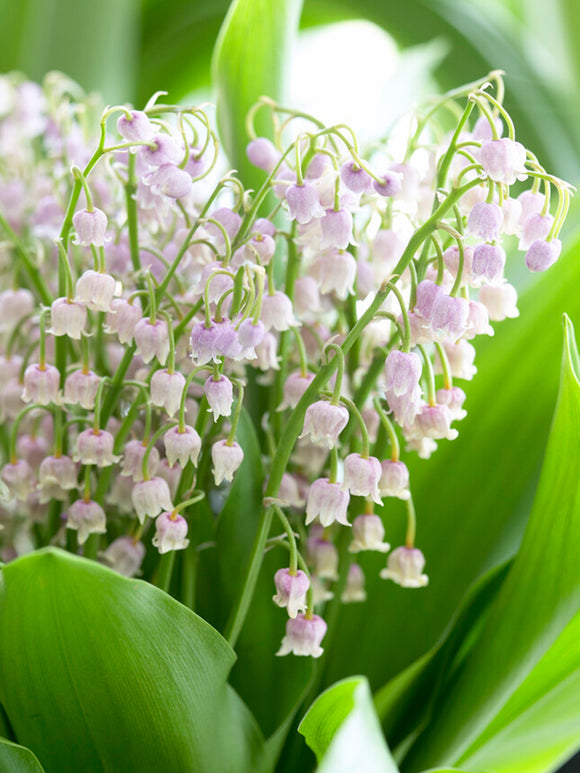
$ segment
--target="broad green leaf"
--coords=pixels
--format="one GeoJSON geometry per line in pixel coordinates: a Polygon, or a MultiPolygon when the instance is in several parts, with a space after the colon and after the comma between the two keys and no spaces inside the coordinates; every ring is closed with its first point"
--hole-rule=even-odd
{"type": "Polygon", "coordinates": [[[580,631],[580,614],[577,615],[479,738],[477,744],[462,761],[462,765],[477,766],[483,765],[499,773],[542,773],[565,761],[580,745],[580,631]]]}
{"type": "Polygon", "coordinates": [[[364,677],[352,677],[338,683],[320,695],[310,708],[300,724],[299,731],[305,738],[307,743],[316,755],[319,765],[316,773],[364,773],[369,770],[375,773],[398,773],[398,769],[392,758],[384,739],[373,705],[368,682],[364,677]]]}
{"type": "Polygon", "coordinates": [[[259,770],[263,743],[252,716],[225,681],[236,656],[219,634],[206,623],[162,591],[142,581],[126,579],[97,564],[54,549],[46,549],[14,561],[3,569],[4,584],[0,613],[0,693],[17,740],[33,750],[49,773],[77,770],[89,773],[120,769],[132,773],[224,770],[232,773],[259,770]]]}
{"type": "Polygon", "coordinates": [[[580,384],[575,368],[578,358],[571,322],[565,317],[565,344],[558,401],[538,490],[520,551],[485,624],[480,640],[435,710],[432,722],[418,740],[405,761],[404,770],[410,773],[422,769],[426,763],[459,764],[480,746],[490,725],[561,635],[580,609],[580,570],[576,547],[580,540],[580,479],[578,475],[578,443],[580,436],[580,384]]]}
{"type": "Polygon", "coordinates": [[[0,770],[4,773],[44,773],[44,769],[40,764],[36,757],[29,749],[6,740],[0,737],[0,770]]]}
{"type": "Polygon", "coordinates": [[[426,721],[439,692],[443,689],[445,680],[450,670],[456,668],[459,654],[463,659],[469,649],[476,645],[478,629],[483,621],[505,578],[509,564],[504,564],[490,570],[475,582],[468,591],[453,619],[440,639],[432,649],[391,680],[374,695],[374,703],[384,731],[391,747],[395,748],[426,721]]]}
{"type": "MultiPolygon", "coordinates": [[[[230,163],[237,169],[246,185],[254,186],[264,179],[264,174],[250,165],[246,157],[245,148],[250,139],[246,129],[246,118],[248,111],[263,94],[276,100],[283,99],[290,67],[291,47],[297,29],[303,0],[234,0],[227,14],[215,47],[213,62],[213,83],[216,94],[218,127],[230,163]]],[[[257,116],[256,127],[258,134],[267,134],[271,132],[266,114],[262,112],[257,116]]]]}

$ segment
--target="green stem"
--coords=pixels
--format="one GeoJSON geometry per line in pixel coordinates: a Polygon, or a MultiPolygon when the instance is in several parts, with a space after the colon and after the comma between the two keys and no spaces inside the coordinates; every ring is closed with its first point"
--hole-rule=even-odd
{"type": "Polygon", "coordinates": [[[274,509],[287,535],[290,553],[289,570],[290,575],[296,575],[298,563],[298,553],[295,536],[287,517],[278,505],[273,505],[274,509]]]}

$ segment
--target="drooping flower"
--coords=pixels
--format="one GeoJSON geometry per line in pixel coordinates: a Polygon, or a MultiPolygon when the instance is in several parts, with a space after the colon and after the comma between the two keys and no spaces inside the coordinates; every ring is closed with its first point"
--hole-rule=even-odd
{"type": "Polygon", "coordinates": [[[298,613],[306,611],[306,594],[310,586],[310,582],[304,571],[298,569],[295,573],[291,573],[290,569],[284,568],[278,570],[274,576],[274,580],[277,592],[273,597],[273,600],[278,606],[287,608],[288,614],[290,618],[295,619],[298,613]]]}
{"type": "Polygon", "coordinates": [[[298,614],[295,618],[290,618],[286,625],[286,633],[279,650],[276,654],[282,656],[292,653],[299,656],[311,656],[318,659],[323,653],[323,649],[320,645],[326,633],[327,626],[324,620],[317,615],[298,614]]]}

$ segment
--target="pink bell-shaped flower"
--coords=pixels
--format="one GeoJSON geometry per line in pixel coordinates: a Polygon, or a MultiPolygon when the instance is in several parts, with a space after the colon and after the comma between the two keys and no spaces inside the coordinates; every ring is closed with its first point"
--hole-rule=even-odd
{"type": "Polygon", "coordinates": [[[142,525],[147,517],[155,517],[160,513],[165,511],[172,512],[174,508],[171,499],[170,490],[168,484],[163,478],[157,476],[147,480],[145,480],[135,483],[132,492],[132,500],[138,519],[142,525]]]}
{"type": "Polygon", "coordinates": [[[231,414],[233,399],[233,388],[231,380],[222,374],[217,380],[211,376],[205,381],[204,391],[209,407],[208,411],[213,413],[214,421],[217,421],[220,416],[230,416],[231,414]]]}
{"type": "Polygon", "coordinates": [[[149,363],[155,356],[161,365],[165,365],[170,350],[169,335],[166,321],[162,319],[158,319],[153,323],[147,318],[143,318],[135,325],[134,335],[136,346],[136,353],[141,356],[144,362],[149,363]]]}
{"type": "Polygon", "coordinates": [[[80,340],[81,336],[84,331],[87,317],[87,311],[85,306],[80,303],[70,300],[65,297],[62,297],[55,300],[51,306],[51,327],[49,331],[53,336],[63,336],[65,335],[74,340],[80,340]]]}
{"type": "Polygon", "coordinates": [[[102,534],[106,533],[106,516],[104,510],[97,502],[90,500],[80,499],[71,504],[67,512],[66,527],[77,531],[77,538],[79,545],[83,545],[91,534],[102,534]]]}
{"type": "Polygon", "coordinates": [[[354,553],[365,551],[372,551],[384,553],[388,552],[390,548],[390,544],[384,541],[385,531],[382,519],[377,514],[363,514],[356,517],[352,525],[353,531],[353,539],[349,546],[349,552],[354,553]]]}
{"type": "Polygon", "coordinates": [[[477,238],[490,242],[495,240],[499,237],[503,219],[503,214],[501,208],[496,204],[489,202],[477,202],[473,207],[469,215],[467,227],[469,233],[477,238]]]}
{"type": "Polygon", "coordinates": [[[527,175],[525,167],[526,159],[526,150],[521,143],[505,138],[483,142],[480,151],[480,160],[485,174],[493,181],[507,185],[513,185],[517,179],[523,180],[527,175]]]}
{"type": "Polygon", "coordinates": [[[238,443],[232,442],[230,445],[227,440],[221,440],[214,443],[211,450],[213,465],[213,473],[216,486],[220,485],[224,481],[231,482],[235,473],[243,462],[244,455],[242,450],[238,443]]]}
{"type": "Polygon", "coordinates": [[[77,440],[77,450],[73,457],[74,462],[79,462],[84,465],[95,465],[99,467],[108,467],[122,459],[113,453],[114,443],[114,437],[110,432],[103,430],[87,429],[80,433],[77,440]]]}
{"type": "Polygon", "coordinates": [[[45,503],[53,499],[61,501],[66,501],[70,495],[67,493],[77,487],[78,473],[77,467],[71,458],[65,455],[58,456],[48,456],[41,462],[38,473],[38,487],[40,503],[45,503]]]}
{"type": "Polygon", "coordinates": [[[311,404],[306,410],[304,424],[300,438],[309,437],[312,442],[324,444],[331,448],[335,446],[341,433],[348,423],[349,417],[348,409],[342,406],[323,401],[318,401],[311,404]]]}
{"type": "Polygon", "coordinates": [[[344,488],[349,490],[352,495],[369,497],[378,504],[382,505],[382,501],[378,486],[382,474],[381,467],[379,460],[373,457],[366,458],[357,453],[352,453],[345,458],[344,465],[344,488]]]}
{"type": "Polygon", "coordinates": [[[286,199],[288,206],[290,219],[295,220],[300,224],[304,225],[316,218],[322,218],[325,212],[320,203],[318,192],[315,186],[305,180],[302,184],[289,185],[286,191],[286,199]]]}
{"type": "Polygon", "coordinates": [[[485,243],[480,243],[474,248],[472,270],[473,268],[473,277],[481,283],[483,281],[490,284],[495,284],[500,283],[503,279],[503,273],[506,261],[505,251],[498,245],[494,245],[485,243]]]}
{"type": "Polygon", "coordinates": [[[441,342],[447,340],[455,341],[464,335],[467,329],[469,310],[469,305],[466,299],[459,297],[451,297],[445,293],[437,298],[433,306],[430,322],[436,339],[441,342]]]}
{"type": "Polygon", "coordinates": [[[364,602],[368,596],[364,588],[365,584],[365,576],[361,567],[357,563],[352,563],[349,567],[346,585],[341,597],[342,603],[351,603],[364,602]]]}
{"type": "Polygon", "coordinates": [[[451,428],[452,417],[450,412],[446,405],[436,405],[425,405],[417,418],[417,421],[421,430],[425,437],[431,438],[436,440],[445,438],[451,440],[455,439],[459,434],[457,430],[451,428]]]}
{"type": "Polygon", "coordinates": [[[187,548],[190,540],[186,538],[188,527],[187,521],[180,515],[174,512],[163,512],[156,518],[155,522],[156,532],[152,540],[152,544],[157,547],[160,554],[187,548]]]}
{"type": "Polygon", "coordinates": [[[331,482],[326,478],[321,478],[314,481],[309,488],[306,509],[306,525],[310,524],[317,516],[322,526],[327,527],[336,522],[346,526],[350,526],[346,516],[350,499],[350,495],[339,483],[331,482]]]}
{"type": "Polygon", "coordinates": [[[143,317],[141,309],[137,304],[131,303],[124,298],[114,298],[111,303],[111,310],[107,315],[106,321],[108,333],[116,333],[119,339],[120,343],[130,343],[134,340],[135,326],[143,317]]]}
{"type": "Polygon", "coordinates": [[[406,500],[410,498],[409,483],[409,473],[407,467],[403,462],[397,461],[386,460],[381,463],[381,477],[379,483],[379,490],[382,497],[388,496],[406,500]]]}
{"type": "Polygon", "coordinates": [[[282,656],[292,653],[299,656],[311,656],[318,659],[323,653],[323,649],[320,645],[326,633],[327,626],[324,620],[317,615],[298,614],[295,618],[290,618],[286,625],[286,634],[283,639],[279,651],[275,654],[282,656]]]}
{"type": "Polygon", "coordinates": [[[95,208],[91,211],[85,209],[76,212],[73,216],[73,225],[77,233],[77,237],[74,243],[85,246],[104,246],[105,242],[105,236],[107,225],[107,216],[102,210],[95,208]]]}
{"type": "Polygon", "coordinates": [[[286,294],[280,291],[277,291],[271,295],[265,294],[263,300],[261,318],[267,331],[272,329],[281,332],[300,325],[300,323],[295,317],[293,311],[292,303],[286,294]]]}
{"type": "MultiPolygon", "coordinates": [[[[123,456],[121,476],[126,477],[131,477],[134,482],[139,482],[144,480],[142,466],[143,458],[147,449],[147,443],[135,439],[129,441],[125,447],[123,456]]],[[[148,476],[151,477],[155,475],[160,461],[160,456],[157,448],[153,446],[148,456],[147,469],[148,476]]]]}
{"type": "Polygon", "coordinates": [[[7,485],[11,495],[22,501],[26,501],[34,489],[35,483],[35,478],[34,473],[28,462],[22,459],[6,464],[2,469],[1,477],[3,482],[7,485]]]}
{"type": "Polygon", "coordinates": [[[283,399],[277,410],[283,410],[287,408],[294,409],[310,384],[314,378],[314,374],[307,373],[303,376],[301,371],[296,371],[288,376],[284,384],[283,391],[283,399]]]}
{"type": "Polygon", "coordinates": [[[294,619],[299,612],[305,612],[307,607],[306,596],[307,592],[310,587],[310,582],[307,575],[301,570],[297,570],[293,575],[288,567],[279,570],[275,573],[274,580],[277,593],[273,597],[273,601],[280,607],[286,607],[290,618],[294,619]]]}
{"type": "Polygon", "coordinates": [[[79,405],[86,410],[93,410],[95,406],[95,400],[100,382],[101,378],[92,371],[77,370],[69,374],[65,381],[63,402],[68,405],[79,405]]]}
{"type": "Polygon", "coordinates": [[[110,311],[113,298],[115,294],[116,286],[116,279],[111,275],[103,272],[99,272],[92,270],[87,270],[77,279],[75,301],[94,311],[110,311]]]}
{"type": "Polygon", "coordinates": [[[542,215],[538,213],[529,215],[523,223],[521,236],[518,245],[518,249],[527,251],[536,240],[545,240],[547,237],[553,225],[553,218],[550,214],[542,215]]]}
{"type": "Polygon", "coordinates": [[[505,283],[497,286],[485,286],[480,289],[479,294],[479,301],[486,306],[491,321],[502,321],[508,318],[514,318],[519,316],[519,311],[517,308],[517,291],[510,283],[505,283]]]}
{"type": "Polygon", "coordinates": [[[341,179],[345,186],[351,191],[358,194],[368,191],[372,188],[373,180],[367,172],[353,161],[350,161],[343,164],[340,169],[340,173],[341,179]]]}
{"type": "Polygon", "coordinates": [[[190,459],[194,467],[197,466],[202,444],[200,436],[192,426],[185,425],[182,432],[178,426],[170,428],[164,435],[164,442],[167,459],[170,467],[172,467],[177,463],[183,468],[190,459]]]}
{"type": "Polygon", "coordinates": [[[170,373],[166,368],[155,371],[152,377],[150,386],[151,396],[151,402],[155,405],[165,410],[169,417],[173,417],[179,408],[185,386],[186,380],[182,373],[176,372],[170,373]]]}
{"type": "Polygon", "coordinates": [[[139,540],[129,536],[124,536],[116,539],[105,549],[101,556],[102,561],[110,568],[123,576],[130,578],[136,576],[139,571],[146,553],[145,546],[139,540]]]}
{"type": "Polygon", "coordinates": [[[37,364],[32,364],[27,367],[24,374],[24,389],[22,393],[22,400],[25,402],[32,402],[41,405],[48,405],[52,403],[59,405],[61,404],[61,394],[59,389],[60,383],[60,373],[54,366],[48,365],[42,367],[37,364]]]}
{"type": "Polygon", "coordinates": [[[332,209],[327,209],[320,222],[322,231],[321,249],[334,248],[345,251],[349,244],[354,242],[353,235],[353,219],[352,214],[348,209],[342,208],[338,210],[332,209]]]}
{"type": "Polygon", "coordinates": [[[426,586],[428,583],[428,576],[422,573],[425,565],[425,559],[421,551],[416,548],[398,547],[388,556],[387,567],[380,572],[381,579],[390,579],[402,587],[409,588],[417,588],[426,586]]]}

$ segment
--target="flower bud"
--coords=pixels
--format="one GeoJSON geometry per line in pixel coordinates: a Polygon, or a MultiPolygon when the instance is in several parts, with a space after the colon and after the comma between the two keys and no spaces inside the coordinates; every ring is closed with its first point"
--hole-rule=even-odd
{"type": "Polygon", "coordinates": [[[169,417],[173,417],[179,408],[186,380],[182,373],[176,372],[171,373],[166,369],[156,370],[152,377],[150,386],[151,402],[156,406],[164,409],[169,417]]]}
{"type": "Polygon", "coordinates": [[[191,193],[193,186],[192,178],[190,174],[176,165],[171,163],[167,163],[160,166],[144,178],[144,182],[150,186],[151,190],[154,194],[167,196],[172,199],[179,199],[184,197],[191,193]]]}
{"type": "Polygon", "coordinates": [[[250,142],[246,147],[246,152],[248,159],[252,165],[267,172],[271,172],[279,161],[280,153],[271,141],[264,137],[258,137],[250,142]]]}
{"type": "Polygon", "coordinates": [[[308,616],[304,614],[298,614],[296,618],[290,618],[286,625],[286,634],[283,639],[279,651],[275,654],[282,656],[292,653],[299,656],[311,656],[318,659],[323,653],[323,649],[320,644],[326,633],[327,626],[323,619],[317,615],[308,616]]]}
{"type": "Polygon", "coordinates": [[[349,552],[354,553],[365,551],[374,551],[384,553],[388,552],[390,548],[390,544],[383,541],[385,534],[384,526],[381,517],[375,514],[364,514],[356,517],[352,525],[353,531],[353,539],[349,546],[349,552]]]}
{"type": "Polygon", "coordinates": [[[86,307],[81,304],[63,297],[55,300],[51,306],[51,329],[48,331],[55,336],[61,336],[65,335],[74,340],[80,340],[83,333],[87,317],[86,307]]]}
{"type": "Polygon", "coordinates": [[[274,576],[274,580],[277,592],[273,597],[273,601],[280,607],[286,607],[290,618],[295,619],[298,613],[306,611],[306,594],[310,586],[310,582],[306,574],[302,570],[298,570],[293,574],[287,569],[279,569],[274,576]]]}
{"type": "Polygon", "coordinates": [[[350,526],[347,517],[347,513],[350,497],[348,491],[344,490],[339,483],[331,482],[326,477],[313,481],[309,489],[306,510],[306,525],[310,524],[317,516],[322,526],[327,527],[336,522],[346,526],[350,526]]]}
{"type": "Polygon", "coordinates": [[[228,440],[223,440],[213,443],[211,451],[213,466],[213,472],[216,486],[220,485],[224,480],[231,482],[235,473],[242,463],[244,456],[243,451],[239,445],[235,442],[228,444],[228,440]]]}
{"type": "Polygon", "coordinates": [[[421,551],[416,548],[400,547],[394,550],[389,556],[386,569],[383,569],[380,573],[381,578],[386,579],[390,579],[402,587],[411,588],[425,587],[428,583],[428,576],[422,573],[425,563],[425,559],[421,551]]]}
{"type": "Polygon", "coordinates": [[[372,188],[373,181],[369,174],[363,168],[359,166],[353,161],[349,161],[342,165],[340,171],[341,179],[346,187],[351,191],[358,194],[368,191],[372,188]]]}
{"type": "Polygon", "coordinates": [[[341,300],[354,293],[354,283],[357,276],[357,263],[355,259],[350,253],[343,250],[334,249],[320,255],[313,264],[313,268],[320,287],[320,292],[325,293],[334,292],[337,298],[341,300]]]}
{"type": "Polygon", "coordinates": [[[149,141],[149,145],[140,147],[138,151],[139,157],[150,166],[155,167],[159,167],[168,164],[177,164],[182,161],[184,153],[182,149],[173,137],[168,134],[162,133],[156,133],[149,141]]]}
{"type": "Polygon", "coordinates": [[[76,501],[70,505],[67,514],[66,527],[77,531],[77,539],[79,545],[83,545],[86,541],[90,534],[102,534],[106,533],[106,516],[104,511],[98,503],[92,500],[86,500],[82,499],[76,501]]]}
{"type": "Polygon", "coordinates": [[[527,251],[525,258],[526,265],[529,270],[536,272],[544,271],[556,262],[561,252],[561,242],[557,238],[550,241],[545,241],[538,239],[532,243],[527,251]]]}
{"type": "Polygon", "coordinates": [[[186,537],[188,529],[187,521],[180,515],[174,512],[163,512],[155,520],[156,532],[152,540],[152,544],[157,547],[160,555],[171,551],[184,549],[188,547],[190,541],[186,537]]]}
{"type": "Polygon", "coordinates": [[[126,140],[130,142],[150,142],[155,134],[156,130],[145,112],[136,110],[129,111],[129,116],[124,113],[120,116],[117,122],[117,129],[120,135],[126,140]]]}
{"type": "Polygon", "coordinates": [[[376,193],[384,197],[393,197],[400,193],[402,189],[402,175],[396,172],[390,171],[381,176],[381,182],[373,181],[373,187],[376,193]]]}
{"type": "Polygon", "coordinates": [[[300,438],[309,437],[312,442],[325,444],[331,449],[337,444],[339,435],[347,425],[349,418],[348,410],[342,406],[323,401],[316,401],[309,406],[306,411],[303,429],[300,438]]]}
{"type": "Polygon", "coordinates": [[[107,225],[107,216],[102,210],[95,208],[91,211],[86,209],[78,211],[73,215],[73,225],[77,233],[77,237],[74,243],[85,246],[104,246],[105,242],[105,236],[107,225]]]}

